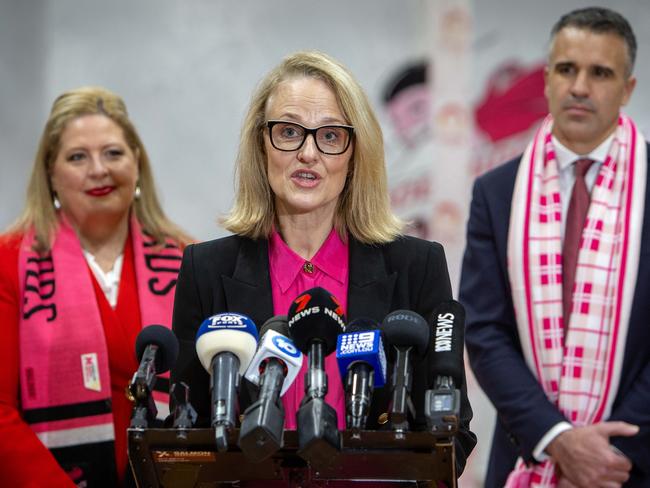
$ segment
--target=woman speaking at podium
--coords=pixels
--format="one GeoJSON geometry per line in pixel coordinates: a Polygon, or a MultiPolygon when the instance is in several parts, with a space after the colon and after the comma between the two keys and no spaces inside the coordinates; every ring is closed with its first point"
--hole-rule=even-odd
{"type": "MultiPolygon", "coordinates": [[[[320,285],[338,298],[348,318],[369,317],[380,322],[389,311],[408,308],[428,318],[438,303],[451,298],[451,288],[442,245],[401,235],[402,223],[391,213],[387,187],[382,132],[364,91],[348,70],[335,60],[320,52],[299,52],[287,57],[262,80],[253,96],[243,124],[236,163],[237,184],[234,205],[221,223],[235,235],[187,247],[184,254],[175,299],[173,326],[181,347],[176,367],[172,369],[172,382],[183,381],[191,386],[192,401],[199,415],[199,425],[210,425],[210,379],[194,353],[196,330],[206,317],[228,311],[249,315],[258,326],[275,314],[286,314],[292,301],[303,291],[320,285]]],[[[337,410],[340,431],[345,429],[345,399],[334,353],[325,359],[329,385],[326,401],[337,410]]],[[[464,393],[456,455],[461,469],[476,439],[468,429],[472,411],[464,393]]],[[[296,413],[304,394],[302,372],[283,397],[286,429],[296,429],[296,413]]],[[[376,391],[367,428],[378,428],[378,416],[387,411],[388,394],[376,391]]],[[[420,405],[428,383],[426,367],[415,367],[413,392],[420,405]]]]}
{"type": "Polygon", "coordinates": [[[0,322],[2,333],[0,344],[0,485],[13,487],[122,486],[127,473],[126,431],[133,407],[124,391],[138,365],[134,355],[135,339],[144,325],[171,323],[175,279],[182,247],[188,240],[184,233],[166,218],[157,200],[149,158],[121,98],[104,88],[84,87],[63,93],[55,100],[41,138],[27,192],[27,201],[22,215],[6,234],[0,235],[0,322]]]}

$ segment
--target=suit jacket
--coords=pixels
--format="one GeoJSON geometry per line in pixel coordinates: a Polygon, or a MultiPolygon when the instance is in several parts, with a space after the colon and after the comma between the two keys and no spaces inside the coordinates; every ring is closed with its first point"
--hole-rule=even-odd
{"type": "MultiPolygon", "coordinates": [[[[567,420],[547,398],[536,378],[525,363],[517,330],[506,262],[506,256],[512,195],[519,162],[517,158],[481,176],[475,181],[467,231],[467,244],[463,263],[459,297],[466,309],[466,344],[472,368],[480,384],[496,408],[498,414],[487,473],[486,487],[502,487],[518,456],[533,462],[532,452],[544,434],[556,423],[567,420]]],[[[646,190],[640,261],[620,384],[609,420],[623,420],[640,426],[640,434],[630,438],[613,438],[612,442],[633,461],[634,466],[631,478],[626,486],[650,486],[650,210],[650,181],[646,190]]]]}
{"type": "MultiPolygon", "coordinates": [[[[172,382],[185,381],[191,388],[192,402],[199,415],[199,425],[209,425],[210,413],[209,376],[200,364],[195,351],[195,337],[197,329],[204,319],[214,314],[230,311],[247,315],[259,326],[273,315],[273,309],[267,240],[252,240],[238,235],[186,247],[176,289],[173,328],[180,342],[180,351],[177,363],[170,374],[172,382]]],[[[367,317],[380,321],[391,311],[399,309],[414,310],[429,319],[436,305],[451,298],[451,288],[443,249],[439,244],[408,237],[402,237],[386,245],[370,246],[349,238],[349,252],[348,319],[367,317]]],[[[472,416],[463,377],[461,421],[460,430],[456,440],[456,450],[458,474],[462,472],[466,459],[476,442],[474,434],[469,431],[469,422],[472,416]]],[[[413,401],[417,407],[417,426],[424,426],[423,407],[424,392],[433,381],[426,357],[421,364],[414,364],[413,401]]],[[[368,421],[368,428],[378,428],[377,419],[382,412],[388,412],[389,388],[375,390],[368,421]]],[[[250,386],[241,390],[241,412],[254,399],[255,393],[250,386]]]]}

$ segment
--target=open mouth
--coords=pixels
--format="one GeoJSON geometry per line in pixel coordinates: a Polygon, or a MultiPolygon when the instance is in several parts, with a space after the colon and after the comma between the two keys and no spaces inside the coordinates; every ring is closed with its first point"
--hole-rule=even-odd
{"type": "Polygon", "coordinates": [[[293,173],[293,177],[295,178],[311,180],[315,180],[319,178],[314,174],[310,172],[301,171],[293,173]]]}
{"type": "Polygon", "coordinates": [[[309,188],[316,186],[319,182],[321,178],[318,174],[312,171],[304,170],[299,170],[292,173],[291,178],[293,182],[297,185],[302,187],[309,188]]]}

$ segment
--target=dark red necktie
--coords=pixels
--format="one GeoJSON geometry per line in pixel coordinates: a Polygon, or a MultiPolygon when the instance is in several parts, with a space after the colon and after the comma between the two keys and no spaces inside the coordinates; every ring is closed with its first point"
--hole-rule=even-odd
{"type": "Polygon", "coordinates": [[[563,247],[562,251],[563,257],[563,311],[565,331],[568,327],[572,303],[572,294],[575,281],[575,275],[581,237],[590,202],[590,194],[585,181],[585,175],[594,161],[590,159],[580,159],[575,162],[575,181],[570,200],[566,220],[563,247]]]}

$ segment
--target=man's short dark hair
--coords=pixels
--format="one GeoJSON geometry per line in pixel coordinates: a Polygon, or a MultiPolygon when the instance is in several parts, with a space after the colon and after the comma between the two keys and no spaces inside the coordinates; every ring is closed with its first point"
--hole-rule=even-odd
{"type": "Polygon", "coordinates": [[[629,65],[628,74],[631,74],[634,66],[637,48],[637,44],[635,35],[628,21],[620,14],[610,9],[599,7],[586,7],[588,8],[577,9],[563,15],[553,27],[551,33],[551,39],[561,30],[567,27],[573,27],[581,29],[586,29],[595,33],[614,33],[624,39],[628,49],[628,57],[629,65]]]}

